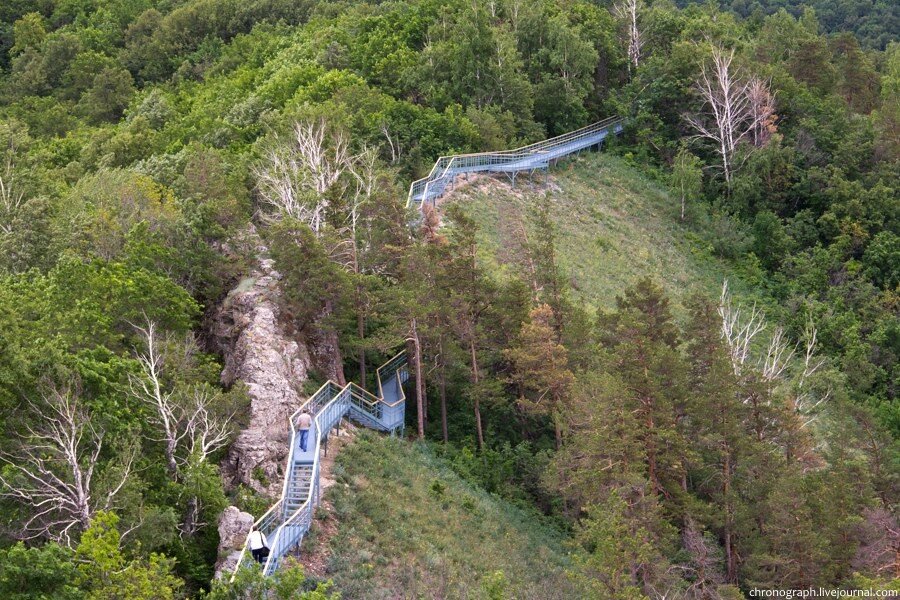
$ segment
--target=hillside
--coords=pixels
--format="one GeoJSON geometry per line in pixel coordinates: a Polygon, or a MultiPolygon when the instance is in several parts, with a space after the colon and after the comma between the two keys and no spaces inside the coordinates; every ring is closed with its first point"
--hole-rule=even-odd
{"type": "Polygon", "coordinates": [[[564,535],[542,524],[540,520],[460,479],[442,459],[436,457],[427,447],[363,431],[352,444],[342,449],[335,462],[336,483],[326,495],[337,519],[337,533],[330,538],[326,577],[334,579],[335,589],[347,598],[489,598],[502,591],[507,598],[572,598],[572,592],[564,572],[570,565],[564,546],[564,535]]]}
{"type": "Polygon", "coordinates": [[[606,600],[729,600],[759,590],[896,586],[900,506],[900,13],[892,0],[679,0],[675,2],[546,0],[475,3],[462,0],[2,0],[0,21],[0,596],[13,600],[89,598],[307,600],[342,597],[594,597],[606,600]],[[288,560],[314,517],[318,457],[291,441],[289,420],[311,397],[318,443],[348,410],[382,432],[404,425],[409,444],[367,435],[341,455],[332,511],[300,557],[313,583],[288,560]],[[432,200],[456,175],[487,165],[521,173],[514,188],[498,176],[455,181],[442,221],[404,205],[409,187],[427,177],[417,198],[432,200]],[[524,172],[597,144],[603,134],[604,152],[567,158],[532,179],[524,172]],[[718,302],[726,277],[735,301],[718,302]],[[405,404],[396,386],[408,377],[405,404]],[[679,198],[690,198],[682,223],[679,198]]]}
{"type": "Polygon", "coordinates": [[[479,178],[459,187],[446,202],[463,204],[478,224],[484,261],[515,266],[523,257],[523,231],[529,229],[529,212],[543,194],[549,194],[553,222],[557,229],[557,246],[561,265],[577,298],[592,308],[613,309],[617,295],[641,278],[649,276],[660,282],[672,300],[676,315],[683,316],[685,300],[697,289],[711,298],[718,298],[725,277],[738,298],[750,302],[764,302],[764,294],[735,272],[735,266],[715,256],[711,245],[693,231],[700,227],[690,224],[709,219],[697,206],[688,212],[688,222],[680,223],[678,201],[662,186],[652,181],[624,159],[607,153],[594,153],[568,159],[552,169],[548,181],[539,174],[533,179],[520,177],[513,188],[505,178],[479,178]]]}

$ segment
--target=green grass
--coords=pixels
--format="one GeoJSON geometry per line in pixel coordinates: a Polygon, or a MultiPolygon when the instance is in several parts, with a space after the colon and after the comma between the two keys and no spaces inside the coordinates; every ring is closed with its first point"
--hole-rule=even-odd
{"type": "Polygon", "coordinates": [[[574,593],[564,572],[569,566],[564,536],[529,514],[457,477],[443,460],[436,457],[426,447],[364,431],[337,456],[335,469],[336,483],[328,492],[338,523],[337,533],[331,538],[328,574],[344,598],[491,598],[501,591],[504,598],[574,598],[574,593]]]}
{"type": "MultiPolygon", "coordinates": [[[[514,189],[503,179],[484,179],[472,186],[462,186],[454,192],[449,201],[462,203],[480,226],[483,258],[502,273],[509,268],[522,270],[522,227],[529,228],[528,208],[544,194],[549,194],[553,219],[557,227],[560,262],[576,295],[590,307],[610,309],[624,289],[648,274],[662,285],[671,297],[676,316],[684,317],[684,301],[697,289],[713,299],[720,294],[723,278],[728,277],[734,295],[743,301],[764,300],[750,283],[736,273],[736,266],[714,256],[712,248],[692,225],[680,222],[678,201],[663,187],[653,182],[622,158],[598,152],[570,159],[551,169],[549,183],[540,174],[533,179],[520,176],[514,189]]],[[[708,220],[699,207],[693,207],[691,218],[694,223],[708,220]]]]}

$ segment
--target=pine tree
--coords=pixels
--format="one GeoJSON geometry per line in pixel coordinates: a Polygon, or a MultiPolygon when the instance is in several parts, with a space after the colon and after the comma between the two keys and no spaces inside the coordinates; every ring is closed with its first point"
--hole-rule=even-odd
{"type": "Polygon", "coordinates": [[[477,225],[458,205],[450,207],[448,214],[452,227],[449,240],[447,265],[443,274],[448,284],[450,305],[453,309],[454,328],[457,339],[467,356],[470,380],[469,396],[471,400],[475,419],[477,445],[483,449],[485,439],[481,411],[481,403],[484,375],[479,357],[483,341],[482,318],[496,296],[496,287],[478,263],[477,225]]]}
{"type": "Polygon", "coordinates": [[[729,583],[737,583],[738,555],[736,545],[738,505],[741,501],[735,485],[735,477],[746,467],[741,464],[752,443],[745,429],[748,416],[746,406],[739,400],[737,382],[720,334],[720,321],[715,305],[702,296],[694,296],[691,301],[691,319],[686,331],[688,357],[691,365],[689,412],[691,416],[690,428],[692,445],[699,450],[699,464],[693,465],[699,492],[716,506],[715,526],[724,547],[726,579],[729,583]]]}
{"type": "Polygon", "coordinates": [[[604,367],[614,372],[623,384],[622,400],[636,415],[639,425],[636,435],[644,448],[646,472],[653,493],[669,498],[683,491],[687,448],[680,423],[684,404],[684,386],[687,369],[677,350],[678,334],[669,306],[669,301],[659,286],[646,278],[626,291],[623,297],[617,298],[617,312],[600,317],[599,334],[604,351],[602,361],[604,367]]]}
{"type": "Polygon", "coordinates": [[[556,448],[562,447],[563,413],[575,378],[569,368],[566,348],[554,340],[553,312],[549,305],[544,304],[531,311],[529,321],[522,325],[517,346],[507,349],[504,353],[506,357],[513,365],[514,372],[510,379],[521,391],[519,405],[527,413],[549,416],[554,425],[556,448]]]}

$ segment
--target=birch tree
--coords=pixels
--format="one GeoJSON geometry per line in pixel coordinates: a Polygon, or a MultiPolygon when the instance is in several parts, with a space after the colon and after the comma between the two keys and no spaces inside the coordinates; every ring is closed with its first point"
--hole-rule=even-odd
{"type": "Polygon", "coordinates": [[[343,133],[334,130],[322,119],[296,122],[290,141],[272,149],[266,154],[264,162],[255,171],[258,191],[263,201],[278,213],[284,213],[305,223],[318,235],[325,225],[325,217],[330,204],[328,191],[338,183],[353,161],[347,137],[343,133]]]}
{"type": "Polygon", "coordinates": [[[730,188],[736,167],[736,152],[743,142],[747,142],[752,148],[754,144],[763,145],[768,139],[767,135],[774,123],[774,102],[767,84],[759,78],[747,75],[742,69],[734,65],[734,49],[727,50],[713,45],[711,61],[704,65],[694,87],[701,98],[703,107],[700,112],[686,116],[686,120],[697,133],[697,137],[708,140],[715,145],[726,182],[730,188]]]}
{"type": "Polygon", "coordinates": [[[80,392],[76,383],[65,386],[48,385],[40,402],[27,402],[38,418],[35,425],[25,425],[17,452],[0,453],[0,461],[6,465],[0,472],[0,495],[22,505],[27,516],[18,535],[23,539],[49,539],[70,547],[77,535],[86,530],[96,512],[113,509],[116,498],[129,479],[137,448],[131,447],[121,454],[118,464],[107,464],[104,470],[106,486],[97,485],[97,479],[101,469],[100,456],[105,447],[105,432],[94,424],[90,414],[82,404],[80,392]]]}
{"type": "Polygon", "coordinates": [[[680,197],[680,219],[684,222],[687,201],[696,198],[700,193],[702,186],[701,160],[682,146],[675,158],[671,178],[671,185],[680,197]]]}
{"type": "Polygon", "coordinates": [[[643,6],[640,0],[624,0],[615,6],[613,11],[616,17],[624,23],[626,28],[627,46],[627,53],[629,73],[636,71],[640,63],[642,50],[644,43],[643,35],[640,25],[640,18],[643,6]]]}
{"type": "MultiPolygon", "coordinates": [[[[196,469],[206,463],[210,455],[228,445],[233,432],[232,415],[218,410],[221,399],[206,386],[197,384],[178,390],[167,382],[172,374],[166,374],[167,358],[175,362],[165,349],[171,343],[160,333],[156,324],[149,319],[145,325],[135,327],[144,342],[144,350],[135,353],[141,372],[130,376],[130,394],[151,409],[151,422],[156,426],[158,435],[155,439],[163,444],[168,474],[173,481],[181,483],[188,478],[192,469],[196,469]]],[[[201,500],[196,494],[187,498],[187,508],[181,529],[184,534],[192,535],[200,525],[201,500]]],[[[190,340],[183,344],[184,362],[190,363],[195,349],[194,343],[190,340]]]]}
{"type": "Polygon", "coordinates": [[[779,384],[786,383],[790,389],[788,400],[790,407],[800,420],[800,430],[816,421],[818,409],[832,396],[832,389],[814,390],[809,380],[825,366],[825,360],[816,354],[817,340],[817,329],[811,319],[806,322],[801,342],[791,341],[783,327],[776,326],[754,364],[752,360],[755,346],[759,345],[758,337],[769,328],[764,313],[754,305],[749,311],[735,304],[725,279],[723,285],[718,311],[721,321],[721,334],[729,354],[735,375],[741,376],[747,367],[753,369],[772,392],[779,384]]]}
{"type": "Polygon", "coordinates": [[[4,147],[0,147],[0,235],[12,235],[16,217],[25,203],[24,191],[15,179],[15,172],[16,162],[23,143],[27,143],[28,137],[14,122],[0,123],[0,141],[4,147]]]}

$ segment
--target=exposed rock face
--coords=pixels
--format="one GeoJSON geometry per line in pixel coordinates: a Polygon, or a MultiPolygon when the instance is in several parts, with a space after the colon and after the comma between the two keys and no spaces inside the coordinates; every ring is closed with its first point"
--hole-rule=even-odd
{"type": "Polygon", "coordinates": [[[286,334],[279,320],[279,274],[274,268],[274,263],[254,228],[247,232],[246,242],[255,245],[255,256],[259,257],[251,273],[232,290],[215,315],[212,336],[225,358],[225,366],[221,378],[225,386],[239,380],[246,385],[251,401],[248,427],[243,429],[231,447],[222,469],[226,482],[232,485],[243,484],[274,499],[280,492],[289,441],[288,417],[304,402],[299,387],[307,379],[311,361],[308,349],[286,334]]]}
{"type": "Polygon", "coordinates": [[[219,561],[216,566],[216,576],[220,577],[223,572],[231,572],[235,569],[241,550],[254,522],[253,516],[248,513],[240,511],[237,507],[228,506],[219,518],[218,531],[220,537],[219,550],[219,561]]]}

